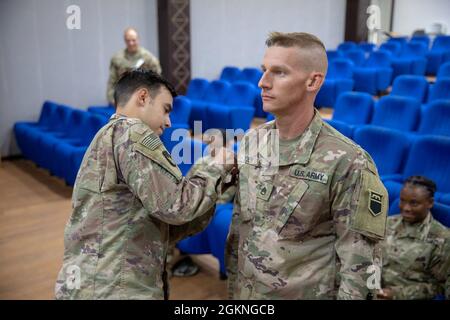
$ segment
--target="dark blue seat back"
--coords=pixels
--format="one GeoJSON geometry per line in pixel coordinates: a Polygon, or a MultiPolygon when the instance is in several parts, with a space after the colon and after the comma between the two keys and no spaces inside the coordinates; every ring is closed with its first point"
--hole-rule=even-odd
{"type": "Polygon", "coordinates": [[[372,96],[370,94],[357,92],[345,92],[338,97],[334,110],[333,116],[333,120],[337,120],[345,122],[352,125],[365,124],[369,122],[372,116],[374,104],[372,96]]]}
{"type": "Polygon", "coordinates": [[[330,62],[335,59],[339,58],[343,58],[344,56],[342,52],[337,50],[328,50],[326,51],[328,62],[330,62]]]}
{"type": "Polygon", "coordinates": [[[391,96],[384,96],[378,100],[375,106],[373,118],[370,124],[398,130],[413,131],[417,128],[420,116],[420,105],[419,101],[413,98],[397,96],[391,96]]]}
{"type": "Polygon", "coordinates": [[[38,122],[39,126],[47,127],[48,128],[53,126],[55,120],[57,120],[56,115],[56,110],[59,106],[54,102],[49,101],[45,101],[42,107],[40,116],[38,122]]]}
{"type": "Polygon", "coordinates": [[[196,78],[191,80],[188,86],[187,92],[186,96],[190,98],[191,99],[202,99],[204,96],[207,89],[209,85],[209,81],[205,79],[201,78],[196,78]]]}
{"type": "Polygon", "coordinates": [[[173,105],[173,109],[171,113],[170,112],[170,117],[172,124],[178,123],[183,124],[187,124],[189,120],[189,117],[191,112],[191,108],[192,108],[190,100],[187,98],[182,96],[178,96],[174,98],[173,105]]]}
{"type": "Polygon", "coordinates": [[[248,82],[257,87],[260,79],[261,79],[262,75],[263,74],[261,70],[257,68],[244,68],[241,72],[240,78],[239,76],[236,80],[237,81],[243,81],[248,82]]]}
{"type": "Polygon", "coordinates": [[[252,107],[256,98],[257,93],[254,86],[247,82],[243,82],[239,81],[232,84],[225,102],[227,105],[236,106],[248,106],[252,107]]]}
{"type": "Polygon", "coordinates": [[[355,42],[349,41],[342,42],[344,43],[339,44],[337,49],[340,51],[346,51],[357,48],[357,46],[355,42]]]}
{"type": "Polygon", "coordinates": [[[402,47],[403,46],[399,43],[395,42],[386,42],[382,44],[379,49],[382,50],[390,51],[393,56],[397,56],[401,53],[402,47]]]}
{"type": "Polygon", "coordinates": [[[442,64],[439,68],[437,75],[437,80],[439,80],[442,78],[450,78],[450,62],[445,62],[447,63],[442,64]]]}
{"type": "Polygon", "coordinates": [[[395,174],[401,173],[402,167],[406,159],[410,145],[409,141],[403,133],[398,131],[385,128],[367,125],[356,129],[353,135],[353,140],[363,147],[372,157],[376,164],[380,175],[395,174]]]}
{"type": "Polygon", "coordinates": [[[212,102],[217,103],[223,103],[225,100],[229,92],[230,87],[230,83],[226,81],[217,80],[213,80],[209,85],[207,89],[203,98],[204,101],[212,102]]]}
{"type": "Polygon", "coordinates": [[[391,54],[389,51],[383,50],[379,50],[371,53],[365,63],[365,66],[370,67],[390,67],[391,65],[391,54]]]}
{"type": "Polygon", "coordinates": [[[343,58],[337,58],[339,59],[335,59],[329,63],[328,71],[326,77],[329,79],[352,79],[353,74],[353,70],[354,64],[351,60],[343,58]]]}
{"type": "Polygon", "coordinates": [[[422,113],[420,124],[418,131],[420,134],[424,134],[450,136],[450,100],[437,100],[432,102],[426,107],[422,113]]]}
{"type": "Polygon", "coordinates": [[[416,99],[420,102],[424,102],[426,97],[428,86],[428,82],[424,76],[408,75],[403,75],[396,77],[393,83],[391,94],[392,95],[407,97],[411,97],[416,99]]]}
{"type": "Polygon", "coordinates": [[[428,36],[424,35],[422,36],[413,36],[410,40],[410,42],[420,42],[424,44],[428,50],[430,42],[430,38],[428,36]]]}
{"type": "Polygon", "coordinates": [[[442,78],[437,80],[434,84],[430,85],[429,95],[428,98],[428,102],[430,102],[441,99],[449,100],[450,98],[450,78],[442,78]]]}
{"type": "Polygon", "coordinates": [[[446,193],[450,193],[450,138],[446,137],[430,136],[419,136],[413,144],[411,148],[405,168],[403,176],[404,179],[414,175],[422,175],[427,177],[436,183],[438,192],[446,193]]]}
{"type": "Polygon", "coordinates": [[[223,68],[220,76],[220,80],[231,82],[233,82],[237,80],[240,76],[241,75],[241,71],[239,68],[232,66],[227,66],[223,68]]]}
{"type": "Polygon", "coordinates": [[[376,46],[375,44],[371,43],[364,42],[360,42],[358,45],[358,47],[364,51],[364,52],[369,53],[373,52],[375,50],[376,46]]]}
{"type": "Polygon", "coordinates": [[[424,57],[428,50],[427,47],[424,43],[420,42],[408,42],[410,43],[406,43],[403,49],[402,53],[402,57],[424,57]]]}
{"type": "Polygon", "coordinates": [[[450,36],[442,35],[438,36],[437,35],[433,42],[433,44],[431,50],[433,52],[440,52],[449,51],[450,49],[450,36]]]}
{"type": "Polygon", "coordinates": [[[364,64],[365,60],[365,52],[362,50],[358,48],[354,49],[352,49],[344,52],[345,57],[349,59],[353,62],[355,66],[361,66],[364,64]]]}

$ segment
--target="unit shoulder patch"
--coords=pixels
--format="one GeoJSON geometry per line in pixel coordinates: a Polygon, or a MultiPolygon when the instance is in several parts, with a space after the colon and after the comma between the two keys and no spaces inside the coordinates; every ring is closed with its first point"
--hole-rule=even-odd
{"type": "Polygon", "coordinates": [[[356,207],[356,212],[352,215],[350,223],[351,229],[370,238],[383,239],[385,235],[387,215],[388,205],[388,196],[386,190],[378,176],[367,170],[363,170],[361,173],[361,184],[359,189],[359,193],[355,195],[356,207]]]}

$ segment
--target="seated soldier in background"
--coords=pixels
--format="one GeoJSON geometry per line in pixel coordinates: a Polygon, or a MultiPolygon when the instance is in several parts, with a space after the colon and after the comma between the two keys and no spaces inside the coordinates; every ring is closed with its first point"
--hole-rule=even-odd
{"type": "Polygon", "coordinates": [[[383,253],[382,288],[378,294],[379,299],[431,299],[437,295],[443,294],[445,281],[449,276],[449,247],[450,235],[448,229],[432,217],[430,210],[433,206],[436,187],[434,182],[422,176],[412,176],[406,180],[400,195],[400,215],[389,216],[386,238],[383,253]]]}
{"type": "MultiPolygon", "coordinates": [[[[210,129],[204,136],[204,142],[208,144],[212,156],[214,156],[217,150],[222,147],[233,150],[233,146],[236,141],[236,137],[230,137],[226,135],[226,129],[210,129]]],[[[188,254],[180,250],[180,260],[177,261],[172,268],[172,275],[179,277],[187,277],[192,276],[198,273],[199,267],[188,254]]],[[[230,174],[225,180],[225,182],[218,194],[216,204],[224,204],[233,201],[236,190],[234,175],[230,174]]],[[[226,274],[221,273],[219,277],[223,280],[226,279],[226,274]]]]}
{"type": "Polygon", "coordinates": [[[107,99],[110,105],[114,105],[114,86],[115,84],[123,73],[132,69],[140,68],[154,71],[159,74],[161,74],[161,68],[159,60],[154,55],[144,48],[139,45],[139,36],[137,32],[134,28],[127,28],[124,32],[124,41],[126,45],[126,48],[121,50],[115,54],[111,59],[109,71],[110,72],[107,87],[107,99]]]}

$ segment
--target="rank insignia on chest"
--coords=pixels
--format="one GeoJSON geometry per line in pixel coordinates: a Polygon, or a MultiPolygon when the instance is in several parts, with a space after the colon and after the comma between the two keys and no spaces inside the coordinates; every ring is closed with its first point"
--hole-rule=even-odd
{"type": "Polygon", "coordinates": [[[373,216],[378,216],[382,211],[382,205],[383,195],[380,194],[369,190],[369,210],[373,216]]]}
{"type": "Polygon", "coordinates": [[[256,188],[257,197],[265,201],[268,201],[273,189],[273,185],[268,183],[260,183],[262,184],[258,184],[256,188]]]}

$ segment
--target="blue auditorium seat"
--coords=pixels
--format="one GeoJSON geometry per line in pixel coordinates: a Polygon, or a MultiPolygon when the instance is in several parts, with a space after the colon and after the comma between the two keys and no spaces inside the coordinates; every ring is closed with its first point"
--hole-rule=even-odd
{"type": "Polygon", "coordinates": [[[329,124],[346,136],[351,138],[354,126],[366,124],[370,122],[373,112],[374,104],[372,96],[366,93],[354,92],[346,92],[339,96],[337,100],[332,119],[330,120],[326,120],[329,124]]]}
{"type": "Polygon", "coordinates": [[[438,81],[439,80],[442,78],[450,78],[450,62],[447,62],[443,64],[439,67],[439,69],[436,77],[438,81]]]}
{"type": "Polygon", "coordinates": [[[274,120],[275,118],[273,114],[269,113],[268,114],[266,118],[267,123],[268,122],[274,120]]]}
{"type": "Polygon", "coordinates": [[[88,119],[91,114],[82,110],[72,109],[66,123],[63,133],[59,135],[50,135],[46,134],[42,135],[39,144],[41,151],[45,156],[44,167],[57,177],[64,178],[64,174],[66,168],[57,155],[57,150],[59,145],[68,145],[77,147],[80,146],[86,146],[90,143],[84,139],[86,135],[86,129],[88,125],[88,119]]]}
{"type": "Polygon", "coordinates": [[[189,122],[189,126],[194,129],[194,121],[202,121],[202,129],[203,131],[209,128],[207,116],[207,106],[213,103],[224,103],[226,98],[228,95],[230,87],[230,83],[226,81],[215,80],[210,83],[201,99],[191,99],[192,108],[190,117],[189,122]]]}
{"type": "Polygon", "coordinates": [[[357,46],[355,42],[350,41],[346,41],[340,44],[339,43],[337,50],[342,52],[357,48],[357,46]]]}
{"type": "Polygon", "coordinates": [[[410,142],[402,132],[375,126],[367,125],[356,129],[353,135],[353,140],[364,148],[371,156],[375,162],[380,176],[392,175],[401,173],[409,151],[410,146],[410,142]]]}
{"type": "Polygon", "coordinates": [[[257,94],[254,87],[250,83],[237,81],[233,83],[230,88],[229,92],[224,103],[213,103],[207,105],[208,128],[241,129],[245,131],[249,129],[252,120],[255,112],[254,103],[257,94]]]}
{"type": "Polygon", "coordinates": [[[385,185],[388,190],[390,200],[398,199],[403,181],[409,177],[415,175],[422,175],[427,177],[435,182],[437,186],[437,191],[435,195],[435,200],[447,204],[446,201],[449,200],[450,188],[450,138],[446,137],[432,136],[418,136],[412,145],[402,175],[383,180],[385,185]]]}
{"type": "Polygon", "coordinates": [[[442,78],[437,80],[434,84],[430,84],[428,98],[428,102],[430,102],[441,99],[446,100],[450,100],[450,78],[442,78]]]}
{"type": "Polygon", "coordinates": [[[115,112],[115,107],[111,105],[107,105],[109,106],[89,106],[87,109],[87,111],[105,117],[109,119],[115,112]]]}
{"type": "Polygon", "coordinates": [[[385,42],[380,46],[379,50],[385,50],[391,52],[391,53],[393,57],[397,56],[401,53],[402,49],[402,45],[400,43],[394,42],[385,42]]]}
{"type": "Polygon", "coordinates": [[[338,58],[344,58],[344,53],[343,55],[342,51],[334,50],[328,50],[326,51],[328,62],[330,62],[335,59],[338,58]]]}
{"type": "Polygon", "coordinates": [[[391,52],[383,50],[378,50],[370,54],[368,58],[362,66],[354,68],[353,78],[355,82],[354,89],[355,91],[366,92],[375,96],[379,91],[383,91],[387,89],[391,83],[392,76],[391,57],[391,52]]]}
{"type": "Polygon", "coordinates": [[[64,141],[59,142],[55,147],[54,155],[58,176],[64,179],[68,185],[73,185],[84,155],[89,145],[96,134],[108,121],[106,118],[95,114],[85,113],[86,118],[82,125],[83,127],[83,132],[80,136],[79,143],[75,144],[64,141]]]}
{"type": "Polygon", "coordinates": [[[390,95],[388,96],[384,96],[379,99],[375,105],[373,117],[371,123],[373,125],[389,128],[402,131],[416,131],[419,122],[421,110],[421,106],[418,100],[413,98],[390,95]]]}
{"type": "Polygon", "coordinates": [[[387,43],[395,43],[399,44],[402,50],[403,50],[406,45],[408,42],[408,37],[404,36],[399,36],[401,37],[392,37],[387,40],[387,43]]]}
{"type": "Polygon", "coordinates": [[[321,88],[316,97],[314,105],[318,107],[334,107],[336,100],[341,94],[345,92],[352,91],[354,84],[353,75],[353,71],[354,65],[352,61],[348,59],[335,59],[329,63],[328,71],[324,82],[321,88]]]}
{"type": "Polygon", "coordinates": [[[220,80],[227,81],[231,83],[237,80],[241,75],[241,71],[239,68],[232,66],[225,66],[222,70],[220,77],[220,80]]]}
{"type": "Polygon", "coordinates": [[[45,101],[42,107],[38,122],[16,122],[14,126],[14,130],[17,143],[24,157],[31,160],[35,161],[35,158],[37,150],[35,149],[36,145],[31,144],[29,140],[29,135],[33,136],[33,132],[43,132],[52,130],[52,128],[58,124],[59,119],[56,113],[58,106],[56,103],[49,101],[45,101]]]}
{"type": "Polygon", "coordinates": [[[359,67],[363,65],[365,62],[365,53],[362,49],[358,48],[354,49],[352,49],[350,50],[344,51],[344,54],[345,58],[350,59],[353,63],[355,67],[359,67]]]}
{"type": "Polygon", "coordinates": [[[415,36],[413,36],[410,40],[410,42],[420,42],[424,44],[428,50],[430,44],[430,40],[429,36],[425,35],[420,35],[422,36],[417,35],[415,36]]]}
{"type": "Polygon", "coordinates": [[[426,67],[426,60],[425,56],[428,50],[425,44],[421,42],[409,42],[404,45],[404,48],[400,55],[392,58],[393,78],[395,79],[397,76],[406,74],[417,75],[425,75],[426,67]]]}
{"type": "Polygon", "coordinates": [[[428,82],[424,76],[408,75],[403,75],[396,78],[393,83],[392,88],[390,95],[409,97],[417,99],[421,103],[425,101],[427,94],[428,86],[428,82]]]}
{"type": "Polygon", "coordinates": [[[70,126],[71,116],[73,109],[67,106],[62,105],[58,105],[55,111],[55,120],[49,130],[43,131],[37,130],[33,131],[33,134],[29,136],[29,143],[33,145],[33,148],[35,152],[33,161],[39,166],[50,170],[51,163],[52,159],[49,156],[53,144],[49,142],[59,138],[64,138],[67,134],[67,130],[70,126]],[[50,144],[50,152],[44,147],[50,144]],[[45,145],[43,148],[43,143],[45,145]]]}
{"type": "MultiPolygon", "coordinates": [[[[434,202],[434,204],[431,210],[432,215],[434,219],[435,219],[447,227],[450,228],[450,206],[438,202],[434,202]]],[[[389,211],[389,215],[396,215],[400,213],[400,207],[399,209],[400,199],[398,198],[394,200],[390,206],[389,211]]]]}
{"type": "Polygon", "coordinates": [[[189,99],[194,100],[199,100],[203,99],[204,96],[208,87],[209,87],[209,81],[205,79],[201,78],[195,78],[190,81],[188,86],[186,95],[189,99]]]}
{"type": "Polygon", "coordinates": [[[434,39],[433,44],[430,50],[426,55],[427,61],[427,66],[426,73],[432,75],[436,74],[440,66],[444,62],[444,57],[450,50],[450,36],[443,35],[439,35],[434,39]]]}
{"type": "Polygon", "coordinates": [[[436,100],[425,106],[422,110],[421,120],[417,134],[422,135],[437,135],[446,136],[450,137],[450,100],[436,100]]]}
{"type": "Polygon", "coordinates": [[[236,80],[237,81],[243,81],[251,83],[253,86],[258,87],[259,80],[261,79],[262,75],[263,74],[261,70],[257,68],[247,67],[248,68],[243,68],[240,75],[236,80]]]}
{"type": "Polygon", "coordinates": [[[366,54],[369,54],[375,51],[376,47],[376,45],[372,43],[364,42],[360,42],[359,44],[358,42],[358,47],[363,50],[366,54]]]}

